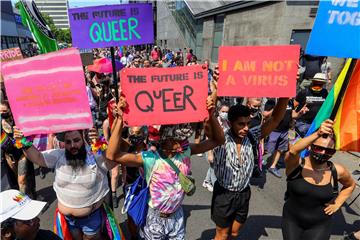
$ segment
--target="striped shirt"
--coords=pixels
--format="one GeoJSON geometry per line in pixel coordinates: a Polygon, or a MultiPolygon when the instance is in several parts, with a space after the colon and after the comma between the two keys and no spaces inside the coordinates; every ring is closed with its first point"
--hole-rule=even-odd
{"type": "MultiPolygon", "coordinates": [[[[252,146],[250,141],[248,137],[245,137],[241,145],[240,156],[240,160],[237,153],[237,148],[232,134],[230,130],[225,132],[225,141],[224,145],[219,146],[214,149],[214,169],[217,180],[222,187],[230,191],[241,191],[246,188],[249,184],[253,169],[254,165],[254,156],[252,146]]],[[[260,139],[261,133],[261,128],[255,128],[250,130],[250,132],[256,140],[260,139]]]]}

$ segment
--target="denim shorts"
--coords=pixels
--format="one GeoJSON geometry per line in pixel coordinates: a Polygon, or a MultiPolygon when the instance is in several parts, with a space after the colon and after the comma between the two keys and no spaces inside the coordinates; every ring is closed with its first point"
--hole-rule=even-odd
{"type": "Polygon", "coordinates": [[[91,236],[97,234],[101,228],[102,224],[102,216],[101,207],[100,207],[89,215],[89,216],[79,218],[77,217],[69,216],[65,216],[65,220],[66,219],[69,226],[70,231],[77,229],[81,230],[85,235],[91,236]]]}
{"type": "Polygon", "coordinates": [[[283,153],[284,152],[288,151],[289,139],[288,134],[288,130],[286,131],[279,132],[273,131],[269,136],[268,141],[266,146],[267,148],[268,153],[274,153],[276,149],[277,150],[283,153]]]}

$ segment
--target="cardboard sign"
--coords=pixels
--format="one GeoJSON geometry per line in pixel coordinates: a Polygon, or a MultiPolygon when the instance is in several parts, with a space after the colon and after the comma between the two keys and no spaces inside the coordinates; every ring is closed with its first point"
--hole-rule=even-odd
{"type": "Polygon", "coordinates": [[[360,0],[334,0],[330,1],[320,1],[318,11],[305,53],[320,56],[331,56],[341,58],[360,58],[360,0]]]}
{"type": "Polygon", "coordinates": [[[45,134],[78,129],[87,129],[93,126],[91,113],[85,86],[84,74],[81,62],[79,51],[73,47],[68,49],[41,55],[30,58],[9,62],[2,65],[2,72],[4,77],[6,90],[16,125],[23,131],[25,136],[36,134],[45,134]]]}
{"type": "MultiPolygon", "coordinates": [[[[12,48],[8,49],[0,50],[0,62],[5,62],[14,60],[23,59],[23,57],[20,48],[16,47],[17,48],[12,48]]],[[[1,73],[0,76],[0,82],[3,82],[3,77],[1,73]]]]}
{"type": "Polygon", "coordinates": [[[111,5],[91,7],[77,8],[69,9],[68,13],[69,17],[72,36],[72,42],[74,46],[81,48],[101,48],[114,46],[133,45],[153,43],[154,39],[153,22],[153,12],[151,4],[143,3],[133,4],[111,5]]]}
{"type": "Polygon", "coordinates": [[[19,47],[15,47],[17,48],[13,48],[0,50],[0,62],[5,62],[15,60],[22,59],[23,57],[21,51],[19,47]]]}
{"type": "Polygon", "coordinates": [[[161,124],[172,124],[203,121],[208,115],[206,108],[207,90],[207,71],[200,66],[190,66],[188,67],[162,68],[126,68],[121,71],[121,88],[129,106],[128,111],[125,112],[124,119],[129,126],[154,125],[161,124]]]}
{"type": "Polygon", "coordinates": [[[296,94],[296,84],[297,66],[299,58],[300,49],[300,45],[289,45],[287,46],[228,46],[220,47],[219,52],[219,69],[218,92],[218,96],[247,97],[294,97],[296,94]]]}

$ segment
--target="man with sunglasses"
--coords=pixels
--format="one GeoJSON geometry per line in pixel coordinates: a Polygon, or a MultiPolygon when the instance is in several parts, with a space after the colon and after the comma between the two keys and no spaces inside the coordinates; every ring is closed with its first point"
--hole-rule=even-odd
{"type": "Polygon", "coordinates": [[[46,202],[36,201],[31,199],[26,195],[22,193],[17,190],[8,190],[0,193],[0,203],[1,201],[0,210],[1,234],[1,240],[60,240],[60,238],[49,230],[44,230],[40,229],[40,219],[37,217],[46,205],[46,202]]]}
{"type": "Polygon", "coordinates": [[[287,181],[287,190],[285,196],[285,202],[283,210],[282,228],[283,240],[318,239],[329,239],[331,232],[332,215],[336,212],[351,195],[355,187],[355,183],[347,169],[343,165],[327,161],[336,153],[335,146],[335,140],[333,134],[333,126],[334,122],[330,120],[326,120],[322,124],[318,131],[309,136],[302,139],[293,145],[288,152],[285,158],[287,181]],[[304,158],[300,158],[300,153],[305,149],[309,150],[310,154],[304,158]],[[343,187],[339,192],[337,188],[337,182],[340,182],[343,187]]]}

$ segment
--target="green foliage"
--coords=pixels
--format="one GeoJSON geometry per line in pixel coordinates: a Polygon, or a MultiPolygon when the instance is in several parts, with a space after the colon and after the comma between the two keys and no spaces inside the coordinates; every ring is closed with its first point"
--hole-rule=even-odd
{"type": "Polygon", "coordinates": [[[70,29],[58,29],[55,25],[52,18],[47,14],[43,13],[41,13],[45,21],[49,27],[51,32],[53,33],[58,43],[65,43],[70,44],[72,40],[71,38],[71,34],[70,29]]]}

